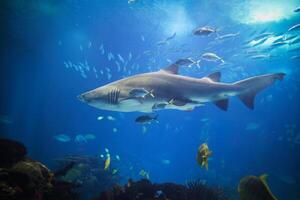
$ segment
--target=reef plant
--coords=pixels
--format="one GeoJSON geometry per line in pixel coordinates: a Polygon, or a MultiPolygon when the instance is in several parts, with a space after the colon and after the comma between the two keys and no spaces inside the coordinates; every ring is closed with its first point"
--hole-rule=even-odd
{"type": "Polygon", "coordinates": [[[205,184],[202,180],[198,179],[199,180],[188,181],[186,184],[187,191],[187,195],[189,200],[198,200],[200,196],[202,199],[209,200],[228,200],[228,198],[221,189],[222,188],[216,187],[210,187],[205,184]]]}
{"type": "Polygon", "coordinates": [[[120,186],[115,186],[110,189],[103,192],[102,191],[101,195],[93,200],[171,200],[203,200],[201,199],[210,200],[227,200],[228,198],[222,191],[220,188],[210,187],[206,186],[203,182],[198,180],[194,181],[190,181],[185,185],[171,183],[157,184],[151,183],[148,179],[143,179],[136,182],[129,180],[127,184],[122,187],[120,186]]]}

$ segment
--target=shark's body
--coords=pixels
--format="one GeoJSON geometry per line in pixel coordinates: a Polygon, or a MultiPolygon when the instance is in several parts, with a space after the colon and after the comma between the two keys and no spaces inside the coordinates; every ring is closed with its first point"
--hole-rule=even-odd
{"type": "Polygon", "coordinates": [[[222,109],[227,110],[229,97],[235,96],[239,96],[246,106],[252,109],[254,108],[253,102],[256,93],[273,83],[277,79],[282,80],[285,74],[281,73],[269,74],[250,78],[231,84],[219,82],[221,73],[217,72],[200,79],[178,75],[178,69],[179,65],[175,63],[162,70],[155,72],[140,74],[119,80],[87,92],[79,96],[79,99],[99,109],[126,112],[132,112],[136,111],[143,112],[152,112],[156,110],[163,109],[191,110],[196,107],[208,102],[212,102],[222,109]],[[152,95],[147,95],[142,98],[134,96],[131,96],[131,91],[136,89],[144,89],[147,91],[151,91],[152,95]]]}

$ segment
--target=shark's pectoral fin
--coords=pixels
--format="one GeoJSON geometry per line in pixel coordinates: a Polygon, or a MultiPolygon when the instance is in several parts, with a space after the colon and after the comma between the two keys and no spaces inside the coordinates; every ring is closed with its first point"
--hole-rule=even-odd
{"type": "Polygon", "coordinates": [[[189,107],[183,110],[184,111],[189,112],[193,111],[195,107],[189,107]]]}
{"type": "Polygon", "coordinates": [[[171,99],[165,107],[167,109],[175,109],[185,111],[192,111],[195,107],[200,106],[201,106],[205,105],[198,102],[187,99],[171,99]]]}
{"type": "Polygon", "coordinates": [[[164,102],[162,103],[156,103],[152,106],[152,110],[157,110],[167,108],[165,107],[169,104],[164,102]]]}
{"type": "Polygon", "coordinates": [[[177,106],[185,106],[188,102],[189,101],[178,99],[172,99],[169,101],[169,105],[170,104],[177,106]]]}
{"type": "Polygon", "coordinates": [[[228,99],[221,99],[223,100],[219,100],[215,102],[214,102],[216,106],[223,110],[223,111],[227,111],[228,107],[228,99]]]}
{"type": "Polygon", "coordinates": [[[119,103],[131,105],[136,104],[142,104],[143,102],[141,98],[123,98],[125,99],[121,99],[120,98],[119,103]]]}

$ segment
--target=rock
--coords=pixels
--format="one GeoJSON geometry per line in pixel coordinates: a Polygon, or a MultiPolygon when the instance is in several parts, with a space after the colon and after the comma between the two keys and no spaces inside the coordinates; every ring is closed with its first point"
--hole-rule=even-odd
{"type": "Polygon", "coordinates": [[[16,141],[5,139],[0,139],[0,167],[6,167],[17,162],[23,158],[27,153],[26,147],[22,144],[16,141]]]}
{"type": "Polygon", "coordinates": [[[29,177],[30,181],[30,184],[34,187],[39,189],[43,189],[43,187],[48,188],[46,187],[51,187],[51,180],[53,176],[53,175],[48,168],[39,162],[30,160],[31,159],[26,159],[22,161],[20,161],[13,166],[11,170],[18,173],[23,174],[29,177]]]}

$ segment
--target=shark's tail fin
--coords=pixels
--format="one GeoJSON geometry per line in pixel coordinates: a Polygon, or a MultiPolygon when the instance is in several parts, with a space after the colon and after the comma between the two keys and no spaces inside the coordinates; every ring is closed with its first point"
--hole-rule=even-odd
{"type": "Polygon", "coordinates": [[[285,73],[273,73],[275,74],[270,74],[259,76],[254,77],[239,81],[233,84],[233,85],[238,87],[240,89],[241,93],[239,96],[240,100],[250,109],[254,109],[254,101],[256,94],[272,84],[277,80],[283,80],[285,73]]]}

